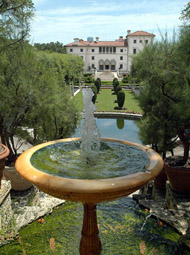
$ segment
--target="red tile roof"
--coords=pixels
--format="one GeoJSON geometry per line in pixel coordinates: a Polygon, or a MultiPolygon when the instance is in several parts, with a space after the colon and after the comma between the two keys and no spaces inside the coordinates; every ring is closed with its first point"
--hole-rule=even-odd
{"type": "Polygon", "coordinates": [[[93,41],[91,42],[87,41],[79,40],[78,45],[76,45],[74,42],[64,45],[68,47],[70,46],[90,46],[94,47],[99,46],[97,47],[102,46],[117,46],[124,47],[125,45],[125,41],[123,38],[122,40],[118,41],[120,40],[116,41],[97,41],[99,42],[93,41]]]}
{"type": "Polygon", "coordinates": [[[136,31],[136,32],[128,34],[128,36],[156,36],[154,34],[143,31],[136,31]]]}
{"type": "MultiPolygon", "coordinates": [[[[80,38],[77,45],[73,42],[65,45],[63,45],[67,47],[72,46],[90,46],[94,47],[99,46],[97,47],[102,46],[118,46],[122,47],[126,46],[125,39],[121,38],[123,39],[118,39],[114,41],[97,41],[99,42],[93,41],[85,41],[81,39],[80,38]]],[[[136,31],[136,32],[128,34],[127,36],[155,36],[154,34],[143,31],[136,31]]]]}

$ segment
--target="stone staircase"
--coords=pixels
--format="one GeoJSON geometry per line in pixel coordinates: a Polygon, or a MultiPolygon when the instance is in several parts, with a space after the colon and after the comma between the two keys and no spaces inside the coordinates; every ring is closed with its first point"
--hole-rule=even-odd
{"type": "Polygon", "coordinates": [[[96,72],[95,75],[95,79],[99,78],[103,81],[111,81],[115,78],[118,78],[117,72],[103,71],[105,72],[96,72]]]}

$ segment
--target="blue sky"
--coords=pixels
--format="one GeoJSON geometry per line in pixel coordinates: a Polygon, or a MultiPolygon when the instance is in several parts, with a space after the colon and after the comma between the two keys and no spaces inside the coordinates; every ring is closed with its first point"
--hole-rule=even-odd
{"type": "Polygon", "coordinates": [[[89,37],[94,37],[99,36],[101,41],[108,40],[114,40],[122,36],[126,36],[127,32],[126,31],[130,29],[133,32],[141,30],[153,33],[155,34],[157,39],[161,38],[159,30],[164,34],[166,30],[169,35],[173,34],[174,28],[176,31],[182,22],[179,18],[182,10],[188,2],[188,0],[124,0],[117,0],[112,1],[108,0],[56,0],[51,1],[47,0],[33,0],[36,9],[35,16],[31,23],[31,43],[39,42],[42,43],[54,42],[58,41],[64,44],[72,42],[74,37],[81,38],[85,40],[89,37]]]}

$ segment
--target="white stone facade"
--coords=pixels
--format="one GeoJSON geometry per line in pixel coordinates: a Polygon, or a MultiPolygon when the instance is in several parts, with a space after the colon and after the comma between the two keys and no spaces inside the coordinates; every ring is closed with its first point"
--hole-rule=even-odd
{"type": "Polygon", "coordinates": [[[84,62],[85,72],[91,72],[100,71],[98,72],[108,71],[124,73],[129,73],[131,65],[131,60],[134,54],[136,54],[143,49],[145,45],[149,44],[154,40],[154,35],[143,31],[139,31],[132,33],[128,29],[128,33],[125,39],[121,36],[117,40],[113,41],[100,41],[97,36],[94,42],[93,38],[89,38],[85,41],[81,39],[75,38],[73,42],[69,44],[65,45],[67,54],[71,54],[81,56],[84,62]]]}

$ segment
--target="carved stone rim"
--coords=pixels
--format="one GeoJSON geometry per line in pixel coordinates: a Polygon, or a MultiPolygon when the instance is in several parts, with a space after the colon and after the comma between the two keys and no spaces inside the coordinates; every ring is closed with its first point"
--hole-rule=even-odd
{"type": "Polygon", "coordinates": [[[60,177],[51,175],[43,172],[33,167],[30,161],[33,154],[38,150],[51,144],[63,142],[77,141],[81,138],[66,138],[68,139],[63,139],[49,142],[38,145],[31,148],[23,153],[17,160],[15,166],[20,175],[37,186],[46,190],[52,190],[58,193],[66,193],[74,195],[78,193],[87,194],[92,194],[111,193],[115,193],[119,192],[123,190],[132,190],[145,184],[151,179],[152,179],[160,173],[163,167],[163,161],[159,154],[151,149],[139,144],[116,139],[108,138],[102,138],[103,141],[117,142],[120,143],[137,147],[147,153],[149,158],[149,162],[147,166],[145,172],[138,172],[124,176],[120,177],[104,179],[85,180],[81,179],[73,179],[60,177]]]}
{"type": "Polygon", "coordinates": [[[6,145],[0,144],[0,160],[6,158],[9,154],[9,149],[5,146],[6,145]],[[2,147],[2,151],[1,149],[2,147]]]}

